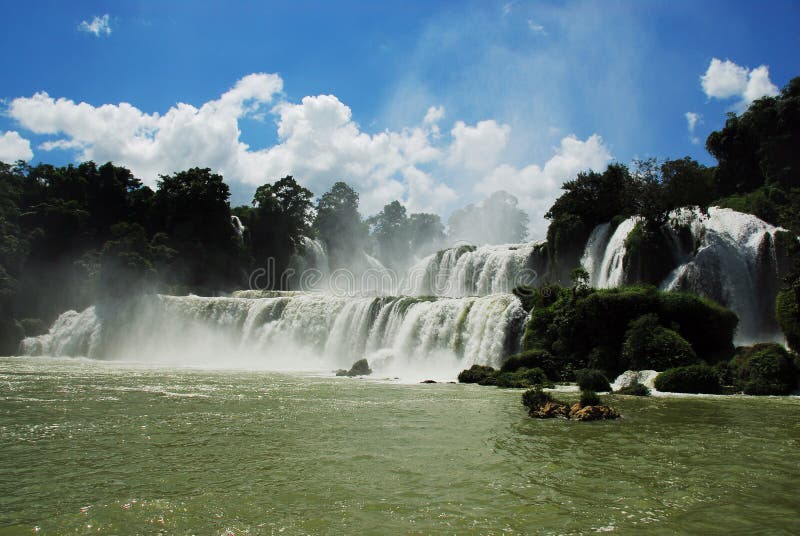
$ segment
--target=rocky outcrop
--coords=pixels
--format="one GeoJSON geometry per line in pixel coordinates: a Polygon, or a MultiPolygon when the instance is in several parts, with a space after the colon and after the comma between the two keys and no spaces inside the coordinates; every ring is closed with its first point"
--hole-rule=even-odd
{"type": "Polygon", "coordinates": [[[611,406],[601,405],[581,406],[580,403],[576,403],[572,407],[569,412],[568,418],[580,421],[588,421],[614,419],[619,418],[619,414],[611,406]]]}

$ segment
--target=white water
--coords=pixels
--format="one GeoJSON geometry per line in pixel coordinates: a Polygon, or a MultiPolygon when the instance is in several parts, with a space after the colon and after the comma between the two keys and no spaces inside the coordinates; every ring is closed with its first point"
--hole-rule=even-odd
{"type": "Polygon", "coordinates": [[[606,288],[618,286],[623,282],[624,272],[625,240],[638,222],[638,218],[629,218],[618,225],[613,234],[608,238],[610,224],[606,223],[598,226],[591,235],[582,259],[583,266],[590,275],[590,285],[597,288],[606,288]]]}
{"type": "MultiPolygon", "coordinates": [[[[712,299],[732,309],[741,318],[736,338],[738,342],[773,340],[783,341],[778,331],[763,328],[764,316],[771,314],[771,298],[764,285],[774,288],[778,283],[777,265],[774,258],[775,252],[771,244],[778,229],[753,216],[728,209],[710,208],[707,216],[696,210],[683,209],[673,212],[666,228],[677,266],[659,285],[662,289],[690,291],[712,299]],[[687,251],[681,244],[677,229],[682,226],[689,228],[693,244],[687,251]]],[[[627,236],[636,224],[637,218],[629,218],[619,225],[612,236],[608,238],[608,223],[596,227],[587,243],[581,262],[590,275],[590,285],[600,288],[616,287],[625,282],[624,261],[626,253],[624,243],[627,236]]]]}
{"type": "Polygon", "coordinates": [[[508,353],[515,350],[526,314],[517,298],[508,294],[479,297],[424,300],[407,297],[351,298],[318,293],[276,293],[268,297],[234,297],[226,298],[147,296],[129,310],[105,319],[93,306],[80,314],[72,311],[63,314],[45,336],[24,339],[21,346],[23,353],[31,355],[81,356],[218,367],[241,366],[280,370],[328,371],[348,367],[359,358],[366,357],[377,374],[415,378],[428,377],[453,379],[457,372],[474,364],[499,365],[508,353]]]}
{"type": "Polygon", "coordinates": [[[649,388],[652,393],[657,391],[653,383],[660,372],[653,370],[646,370],[638,371],[628,370],[619,375],[611,384],[612,391],[617,391],[632,384],[632,383],[637,382],[649,388]]]}
{"type": "Polygon", "coordinates": [[[462,296],[482,296],[499,293],[508,293],[518,286],[535,284],[538,274],[529,265],[529,260],[534,249],[535,243],[509,245],[483,246],[473,249],[466,247],[451,248],[425,258],[418,262],[409,270],[404,283],[403,291],[413,295],[462,296]]]}
{"type": "Polygon", "coordinates": [[[245,227],[237,216],[233,215],[231,217],[231,224],[239,240],[243,240],[245,227]]]}

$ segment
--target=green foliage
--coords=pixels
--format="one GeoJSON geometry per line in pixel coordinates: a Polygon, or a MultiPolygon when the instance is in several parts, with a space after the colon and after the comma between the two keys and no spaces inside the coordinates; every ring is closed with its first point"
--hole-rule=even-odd
{"type": "Polygon", "coordinates": [[[719,375],[715,368],[704,364],[697,364],[688,366],[678,367],[668,369],[657,376],[654,383],[657,390],[666,392],[718,394],[722,392],[722,388],[719,375]]]}
{"type": "Polygon", "coordinates": [[[612,390],[608,379],[600,370],[592,369],[580,369],[575,372],[576,381],[581,390],[586,390],[604,392],[608,392],[612,390]]]}
{"type": "Polygon", "coordinates": [[[529,411],[533,411],[545,405],[549,402],[554,402],[554,400],[550,394],[543,391],[541,387],[535,387],[525,391],[522,395],[522,403],[529,411]]]}
{"type": "Polygon", "coordinates": [[[349,266],[352,259],[364,246],[368,235],[368,230],[358,210],[359,200],[359,195],[352,187],[340,181],[334,184],[330,190],[322,195],[316,205],[316,214],[313,224],[314,229],[326,247],[331,264],[332,269],[349,266]]]}
{"type": "MultiPolygon", "coordinates": [[[[622,287],[613,289],[590,290],[584,295],[575,295],[567,289],[555,289],[546,299],[531,296],[530,301],[535,303],[524,331],[521,354],[508,359],[506,367],[516,366],[524,358],[529,365],[543,368],[550,378],[571,380],[575,370],[585,368],[601,369],[611,378],[630,368],[648,369],[686,364],[700,358],[718,360],[721,356],[729,357],[733,350],[732,339],[737,320],[734,314],[712,302],[690,294],[661,292],[652,287],[622,287]],[[655,316],[654,338],[643,327],[635,331],[626,355],[623,351],[631,322],[647,314],[655,316]]],[[[652,325],[653,317],[648,322],[652,325]]]]}
{"type": "Polygon", "coordinates": [[[458,376],[459,383],[477,383],[481,385],[492,385],[504,388],[527,388],[533,385],[548,386],[552,386],[543,370],[539,368],[520,368],[513,371],[496,370],[488,366],[474,365],[469,369],[463,370],[458,376]]]}
{"type": "Polygon", "coordinates": [[[763,395],[785,395],[790,393],[797,387],[800,376],[796,362],[786,349],[775,343],[765,343],[738,349],[737,353],[731,361],[730,366],[734,375],[737,387],[741,388],[746,394],[763,395]]]}
{"type": "Polygon", "coordinates": [[[275,266],[275,276],[266,283],[270,289],[286,289],[288,282],[277,276],[283,273],[288,265],[291,255],[302,250],[303,238],[311,235],[313,210],[312,192],[302,186],[291,176],[287,176],[271,184],[265,184],[256,189],[253,200],[254,209],[243,222],[250,230],[252,253],[259,266],[267,267],[272,259],[275,266]]]}
{"type": "Polygon", "coordinates": [[[508,357],[500,369],[505,372],[514,372],[523,369],[538,369],[543,371],[548,378],[561,378],[561,375],[563,363],[547,351],[539,349],[532,349],[508,357]]]}
{"type": "Polygon", "coordinates": [[[632,396],[650,396],[651,393],[649,388],[638,381],[634,381],[628,385],[616,391],[615,390],[615,394],[627,395],[632,396]]]}
{"type": "Polygon", "coordinates": [[[788,344],[792,349],[796,351],[800,350],[800,285],[793,285],[788,288],[781,290],[778,294],[776,302],[776,317],[785,335],[788,344]]]}
{"type": "Polygon", "coordinates": [[[360,359],[353,363],[353,364],[349,370],[342,369],[336,370],[336,376],[345,376],[352,377],[357,376],[370,375],[372,371],[366,359],[360,359]]]}
{"type": "Polygon", "coordinates": [[[601,401],[599,397],[596,392],[590,389],[582,389],[580,398],[579,403],[581,407],[593,406],[597,406],[601,405],[601,401]]]}
{"type": "Polygon", "coordinates": [[[461,383],[478,383],[493,375],[495,371],[492,367],[476,364],[467,369],[460,372],[458,376],[458,381],[461,383]]]}
{"type": "Polygon", "coordinates": [[[642,316],[631,322],[622,347],[622,357],[627,363],[630,369],[637,370],[652,369],[661,370],[689,364],[697,361],[697,356],[689,343],[675,331],[660,326],[658,315],[650,313],[642,316]]]}

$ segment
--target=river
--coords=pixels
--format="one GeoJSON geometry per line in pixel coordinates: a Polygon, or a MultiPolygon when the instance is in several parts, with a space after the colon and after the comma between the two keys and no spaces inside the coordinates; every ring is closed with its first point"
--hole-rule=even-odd
{"type": "Polygon", "coordinates": [[[81,359],[0,357],[0,534],[62,533],[297,534],[475,533],[576,534],[607,532],[626,534],[719,533],[795,534],[800,523],[800,399],[736,397],[607,398],[623,416],[621,420],[595,423],[529,419],[520,403],[520,391],[457,384],[401,384],[391,380],[339,378],[310,374],[176,368],[81,359]]]}

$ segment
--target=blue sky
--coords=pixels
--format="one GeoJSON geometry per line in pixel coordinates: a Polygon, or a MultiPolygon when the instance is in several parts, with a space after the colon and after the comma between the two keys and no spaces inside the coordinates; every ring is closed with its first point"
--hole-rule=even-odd
{"type": "Polygon", "coordinates": [[[561,183],[579,169],[604,167],[611,159],[627,162],[636,157],[693,157],[712,164],[702,145],[707,134],[723,124],[725,111],[741,111],[752,96],[775,91],[800,72],[800,4],[793,2],[646,2],[203,2],[6,2],[2,29],[0,155],[62,164],[87,158],[130,166],[149,185],[161,174],[196,164],[220,170],[231,185],[235,203],[247,202],[255,186],[290,173],[319,195],[338,178],[352,183],[361,191],[363,212],[373,212],[396,197],[411,209],[446,213],[500,188],[512,191],[531,214],[533,237],[543,232],[541,216],[557,194],[561,183]],[[697,114],[693,134],[688,130],[687,111],[697,114]]]}

